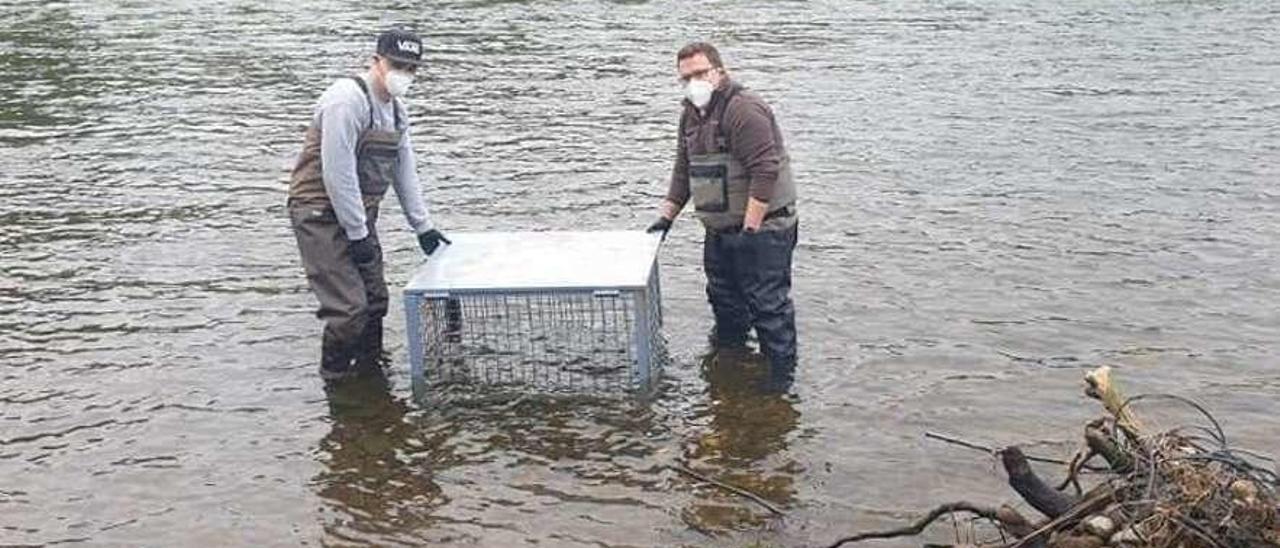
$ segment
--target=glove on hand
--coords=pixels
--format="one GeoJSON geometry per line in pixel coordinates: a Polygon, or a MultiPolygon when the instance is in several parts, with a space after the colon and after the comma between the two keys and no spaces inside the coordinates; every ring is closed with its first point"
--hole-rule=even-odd
{"type": "Polygon", "coordinates": [[[661,236],[664,241],[672,225],[673,221],[664,217],[660,217],[650,225],[646,230],[646,232],[652,234],[652,233],[661,232],[661,236]]]}
{"type": "Polygon", "coordinates": [[[441,242],[449,244],[453,243],[439,231],[440,230],[432,229],[417,236],[421,247],[425,254],[429,256],[437,249],[441,242]]]}
{"type": "Polygon", "coordinates": [[[349,243],[349,252],[355,262],[359,264],[364,264],[373,262],[378,251],[371,236],[367,236],[359,240],[351,240],[349,243]]]}

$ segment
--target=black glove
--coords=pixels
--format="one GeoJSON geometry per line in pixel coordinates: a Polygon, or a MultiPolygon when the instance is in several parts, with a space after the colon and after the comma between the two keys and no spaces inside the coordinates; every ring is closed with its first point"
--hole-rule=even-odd
{"type": "Polygon", "coordinates": [[[429,256],[437,249],[441,242],[448,244],[453,243],[438,230],[432,229],[418,235],[418,240],[421,247],[425,254],[429,256]]]}
{"type": "Polygon", "coordinates": [[[652,233],[661,232],[662,239],[664,239],[672,226],[673,221],[664,217],[660,217],[650,225],[646,230],[646,232],[652,234],[652,233]]]}
{"type": "Polygon", "coordinates": [[[359,264],[366,264],[374,261],[378,250],[371,236],[367,236],[359,240],[351,240],[349,243],[349,252],[355,262],[359,264]]]}

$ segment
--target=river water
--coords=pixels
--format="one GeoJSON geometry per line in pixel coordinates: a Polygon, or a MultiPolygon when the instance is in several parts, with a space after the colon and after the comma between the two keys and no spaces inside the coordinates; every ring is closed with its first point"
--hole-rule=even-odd
{"type": "MultiPolygon", "coordinates": [[[[962,499],[996,503],[1013,499],[988,455],[923,438],[931,430],[991,445],[1023,443],[1031,453],[1068,457],[1098,406],[1081,395],[1082,374],[1108,363],[1131,392],[1175,392],[1206,404],[1237,445],[1279,454],[1280,256],[1280,7],[1270,2],[1067,1],[557,2],[123,2],[2,0],[0,4],[0,544],[174,545],[791,546],[820,544],[857,529],[898,526],[939,502],[962,499]],[[751,363],[702,367],[709,312],[701,289],[700,230],[690,218],[679,221],[660,256],[672,363],[653,402],[518,399],[424,408],[410,398],[403,345],[403,312],[393,301],[388,336],[397,361],[390,390],[364,385],[327,397],[315,373],[319,327],[284,214],[284,181],[316,97],[333,78],[359,70],[380,27],[412,24],[427,38],[429,65],[410,100],[425,196],[443,230],[640,229],[650,221],[670,167],[680,92],[674,78],[674,51],[693,38],[719,43],[734,76],[772,102],[789,143],[802,197],[802,225],[794,276],[802,359],[794,400],[761,397],[750,388],[751,363]],[[670,470],[675,463],[753,491],[784,510],[786,518],[670,470]]],[[[393,202],[381,222],[392,288],[406,282],[421,256],[393,202]]],[[[1176,408],[1148,408],[1168,426],[1192,419],[1176,408]]],[[[929,538],[953,541],[950,524],[929,538]]]]}

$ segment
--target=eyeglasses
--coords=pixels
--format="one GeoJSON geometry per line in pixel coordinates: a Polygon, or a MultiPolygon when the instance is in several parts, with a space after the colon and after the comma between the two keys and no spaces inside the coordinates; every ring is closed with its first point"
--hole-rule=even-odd
{"type": "Polygon", "coordinates": [[[686,75],[682,75],[678,77],[679,83],[684,84],[688,83],[691,80],[700,79],[707,74],[718,69],[715,67],[708,67],[702,69],[696,70],[686,75]]]}
{"type": "Polygon", "coordinates": [[[409,73],[415,73],[418,68],[417,64],[395,60],[388,58],[387,59],[392,69],[409,73]]]}

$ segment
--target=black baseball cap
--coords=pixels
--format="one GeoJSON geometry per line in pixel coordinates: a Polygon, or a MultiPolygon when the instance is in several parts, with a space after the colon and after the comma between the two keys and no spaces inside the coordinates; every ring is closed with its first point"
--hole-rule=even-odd
{"type": "Polygon", "coordinates": [[[419,65],[423,64],[422,58],[422,41],[415,33],[401,29],[391,29],[380,34],[377,41],[376,54],[396,61],[419,65]]]}

